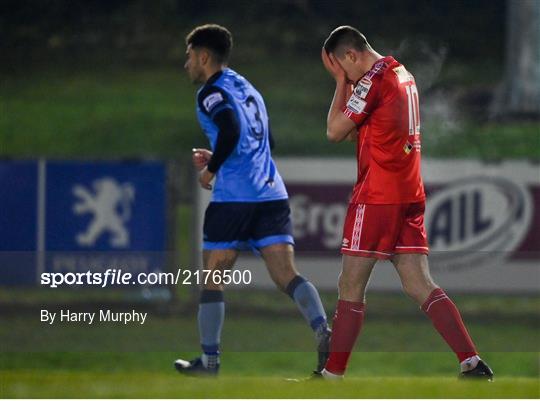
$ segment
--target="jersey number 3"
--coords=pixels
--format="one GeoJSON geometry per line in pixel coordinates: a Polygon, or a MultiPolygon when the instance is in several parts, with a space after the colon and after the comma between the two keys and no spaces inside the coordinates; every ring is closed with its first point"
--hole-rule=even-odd
{"type": "Polygon", "coordinates": [[[249,96],[245,101],[248,119],[251,131],[253,135],[256,140],[260,141],[264,138],[263,127],[263,123],[261,119],[258,104],[253,96],[249,96]]]}

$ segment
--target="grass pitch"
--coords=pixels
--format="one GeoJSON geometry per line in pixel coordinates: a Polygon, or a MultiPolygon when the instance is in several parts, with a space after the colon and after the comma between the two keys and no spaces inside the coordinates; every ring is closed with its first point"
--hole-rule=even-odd
{"type": "MultiPolygon", "coordinates": [[[[148,156],[152,157],[189,159],[192,147],[208,146],[195,118],[195,86],[189,83],[180,65],[176,68],[159,68],[135,69],[131,66],[120,68],[68,69],[51,69],[28,74],[0,75],[0,108],[2,115],[0,122],[0,156],[28,157],[43,156],[57,158],[107,158],[148,156]]],[[[232,67],[244,73],[264,95],[272,121],[272,131],[276,141],[275,155],[340,156],[354,157],[354,145],[348,142],[329,146],[325,135],[327,111],[335,86],[316,56],[309,60],[272,59],[272,64],[266,61],[233,63],[232,67]],[[287,74],[283,74],[281,66],[287,66],[287,74]]],[[[483,123],[459,114],[466,106],[443,101],[437,108],[433,106],[435,100],[425,99],[432,109],[442,109],[442,115],[423,114],[423,154],[432,157],[464,157],[497,160],[509,158],[526,158],[539,160],[538,122],[509,122],[483,123]],[[444,111],[451,112],[451,118],[444,111]]],[[[444,85],[467,88],[484,80],[489,69],[471,65],[465,74],[448,65],[444,68],[450,80],[440,77],[444,85]],[[463,82],[455,77],[462,77],[468,81],[463,82]]]]}
{"type": "MultiPolygon", "coordinates": [[[[540,345],[537,297],[456,297],[472,335],[485,359],[496,372],[495,383],[457,381],[458,363],[440,337],[412,303],[404,302],[400,294],[373,295],[371,312],[366,318],[366,324],[350,362],[346,379],[340,383],[313,382],[293,383],[284,379],[306,377],[316,365],[315,344],[311,331],[294,309],[295,305],[285,298],[260,292],[256,294],[242,294],[243,302],[257,305],[263,301],[282,311],[283,315],[268,307],[268,317],[234,313],[235,297],[229,293],[230,306],[223,333],[222,371],[219,379],[213,380],[186,378],[175,372],[171,364],[177,357],[190,358],[199,354],[199,350],[195,310],[182,316],[162,316],[152,313],[146,326],[44,326],[38,322],[39,313],[2,316],[0,327],[0,398],[49,397],[212,398],[540,398],[540,345]],[[388,315],[389,311],[399,312],[399,316],[388,315]],[[496,315],[498,320],[481,318],[496,315]]],[[[36,305],[44,297],[28,292],[23,298],[14,293],[8,298],[5,291],[0,300],[23,299],[36,305]]],[[[62,301],[69,305],[68,293],[62,301]]]]}
{"type": "Polygon", "coordinates": [[[540,398],[540,383],[538,369],[539,353],[487,353],[483,356],[495,370],[496,378],[492,383],[481,381],[461,381],[457,379],[457,364],[452,353],[429,352],[357,352],[353,354],[347,376],[343,382],[307,381],[294,382],[286,379],[302,379],[307,377],[315,361],[314,353],[276,352],[225,352],[222,361],[222,371],[218,379],[184,377],[173,370],[172,362],[178,353],[93,353],[3,353],[0,371],[0,398],[78,398],[246,398],[540,398]]]}
{"type": "Polygon", "coordinates": [[[278,377],[249,377],[222,376],[218,379],[206,379],[186,378],[172,373],[152,373],[148,372],[126,373],[42,372],[28,370],[16,372],[0,372],[3,378],[2,397],[66,397],[70,398],[85,397],[176,398],[427,398],[538,398],[540,394],[539,381],[532,378],[499,378],[494,383],[482,382],[467,382],[459,381],[455,378],[435,377],[420,378],[416,377],[378,377],[366,378],[350,377],[339,383],[321,381],[293,382],[278,377]]]}

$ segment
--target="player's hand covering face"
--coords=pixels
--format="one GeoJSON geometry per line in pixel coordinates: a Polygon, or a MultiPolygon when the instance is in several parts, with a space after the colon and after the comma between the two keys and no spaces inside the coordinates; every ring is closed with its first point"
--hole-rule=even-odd
{"type": "Polygon", "coordinates": [[[322,47],[321,56],[324,65],[326,69],[335,80],[339,82],[347,81],[346,71],[344,70],[333,53],[327,53],[325,49],[322,47]]]}

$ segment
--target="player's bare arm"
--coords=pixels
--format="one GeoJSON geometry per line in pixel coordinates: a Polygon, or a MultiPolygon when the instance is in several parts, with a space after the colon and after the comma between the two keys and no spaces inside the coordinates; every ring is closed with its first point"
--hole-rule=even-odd
{"type": "Polygon", "coordinates": [[[210,190],[212,189],[212,185],[210,183],[213,179],[215,175],[214,173],[210,172],[206,166],[200,171],[199,176],[199,183],[203,189],[210,190]]]}
{"type": "MultiPolygon", "coordinates": [[[[330,142],[340,142],[351,137],[351,131],[356,130],[356,126],[353,121],[346,117],[342,111],[346,104],[347,99],[351,92],[351,85],[348,81],[345,72],[333,53],[328,54],[323,47],[321,54],[322,60],[325,67],[330,74],[336,81],[336,87],[333,99],[327,117],[327,137],[330,142]]],[[[351,138],[355,138],[354,134],[351,138]]]]}
{"type": "Polygon", "coordinates": [[[350,142],[356,142],[358,138],[358,130],[356,126],[346,135],[345,140],[346,140],[350,142]]]}

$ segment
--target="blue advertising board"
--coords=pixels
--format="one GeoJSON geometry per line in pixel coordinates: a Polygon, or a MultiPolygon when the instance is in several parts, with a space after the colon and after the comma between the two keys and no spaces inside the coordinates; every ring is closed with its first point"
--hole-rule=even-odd
{"type": "Polygon", "coordinates": [[[82,271],[121,267],[137,271],[157,270],[162,263],[165,241],[166,181],[164,164],[160,162],[78,162],[74,161],[32,162],[6,162],[0,163],[0,186],[10,189],[0,193],[0,251],[2,259],[10,258],[0,269],[0,284],[34,284],[41,271],[82,271]],[[19,258],[27,260],[30,254],[36,259],[20,268],[13,258],[18,252],[19,258]]]}
{"type": "Polygon", "coordinates": [[[36,264],[37,230],[37,191],[38,163],[34,161],[7,161],[0,161],[0,283],[4,284],[27,283],[35,282],[36,276],[35,268],[36,264]]]}

